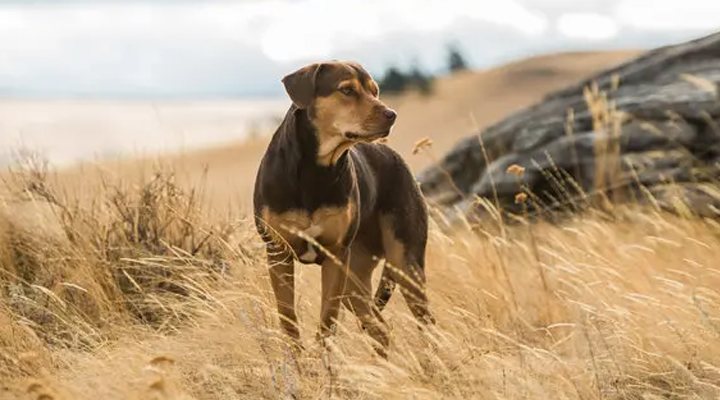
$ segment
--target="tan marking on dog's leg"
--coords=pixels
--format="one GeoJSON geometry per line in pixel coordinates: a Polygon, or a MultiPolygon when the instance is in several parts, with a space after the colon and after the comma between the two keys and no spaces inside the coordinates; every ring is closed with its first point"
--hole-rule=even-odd
{"type": "MultiPolygon", "coordinates": [[[[336,321],[339,313],[342,297],[345,290],[347,275],[348,271],[347,256],[341,257],[341,265],[329,258],[324,261],[322,265],[321,278],[322,276],[321,312],[319,338],[322,339],[333,334],[335,330],[336,321]]],[[[332,253],[337,254],[337,252],[332,253]]]]}
{"type": "Polygon", "coordinates": [[[375,306],[379,312],[383,312],[382,311],[389,301],[394,291],[396,286],[396,282],[393,275],[389,268],[383,267],[383,271],[381,275],[377,290],[376,291],[374,299],[375,306]]]}
{"type": "Polygon", "coordinates": [[[268,258],[270,265],[269,269],[270,275],[271,285],[276,298],[277,309],[280,317],[280,324],[283,330],[295,341],[298,346],[300,337],[295,307],[294,290],[294,265],[293,260],[290,254],[287,250],[279,250],[268,245],[268,258]]]}
{"type": "Polygon", "coordinates": [[[434,318],[429,310],[428,304],[428,300],[425,287],[426,281],[424,271],[416,265],[411,264],[406,258],[405,245],[396,238],[391,220],[386,217],[380,217],[380,223],[384,248],[387,262],[391,265],[386,265],[385,268],[391,268],[391,275],[400,287],[400,289],[412,313],[419,322],[426,324],[435,322],[434,318]]]}
{"type": "Polygon", "coordinates": [[[372,287],[371,279],[373,271],[377,263],[370,254],[363,249],[358,247],[353,247],[351,251],[350,260],[350,270],[343,302],[347,308],[351,310],[357,317],[363,329],[376,341],[379,346],[374,346],[379,355],[385,358],[387,357],[387,348],[389,344],[389,340],[386,323],[378,311],[374,308],[371,291],[372,287]]]}

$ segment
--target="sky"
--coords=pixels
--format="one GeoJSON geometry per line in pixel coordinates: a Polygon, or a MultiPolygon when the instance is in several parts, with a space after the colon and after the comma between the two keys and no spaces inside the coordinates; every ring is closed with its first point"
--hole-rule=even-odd
{"type": "Polygon", "coordinates": [[[356,59],[378,76],[390,65],[406,67],[414,63],[431,72],[442,73],[447,45],[451,43],[460,48],[473,67],[484,68],[519,58],[550,52],[603,49],[650,48],[702,36],[720,29],[720,0],[352,0],[257,0],[235,1],[140,0],[108,1],[30,0],[0,1],[0,97],[267,97],[282,94],[281,76],[309,62],[330,59],[356,59]]]}

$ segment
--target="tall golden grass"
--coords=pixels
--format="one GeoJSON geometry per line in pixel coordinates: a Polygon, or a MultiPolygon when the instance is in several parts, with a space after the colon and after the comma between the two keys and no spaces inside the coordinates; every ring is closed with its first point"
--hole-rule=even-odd
{"type": "Polygon", "coordinates": [[[389,360],[377,359],[369,341],[346,312],[329,353],[313,341],[319,306],[319,269],[304,266],[298,276],[298,304],[306,350],[295,360],[278,328],[274,300],[270,292],[262,248],[249,221],[212,217],[204,211],[200,194],[177,187],[169,173],[151,176],[141,185],[108,184],[92,189],[97,202],[84,206],[60,195],[43,172],[17,173],[8,185],[38,210],[46,210],[59,229],[46,233],[13,225],[18,203],[6,200],[0,267],[3,292],[0,304],[0,398],[68,399],[121,398],[190,399],[275,398],[585,398],[715,398],[720,395],[720,273],[718,262],[720,227],[716,221],[684,218],[646,208],[616,207],[612,215],[590,211],[557,225],[522,221],[499,232],[494,221],[446,230],[440,213],[434,213],[428,252],[429,293],[438,324],[426,330],[418,328],[398,295],[385,312],[393,330],[389,360]]]}
{"type": "MultiPolygon", "coordinates": [[[[319,312],[319,268],[301,267],[296,275],[297,301],[305,350],[296,357],[280,330],[268,279],[263,247],[249,218],[210,212],[201,186],[177,184],[171,171],[161,171],[131,183],[107,179],[76,196],[65,194],[42,164],[32,163],[5,178],[0,218],[0,399],[229,399],[268,398],[433,399],[439,398],[526,399],[714,399],[720,395],[720,223],[686,214],[672,215],[652,206],[582,207],[582,211],[554,224],[530,219],[525,204],[534,194],[524,191],[516,198],[525,212],[511,217],[497,209],[497,201],[483,201],[491,218],[472,222],[457,214],[458,225],[447,223],[447,210],[432,211],[427,266],[429,298],[438,325],[421,329],[397,295],[385,311],[392,337],[388,360],[378,358],[369,339],[348,312],[343,313],[329,352],[313,340],[319,312]]],[[[614,172],[610,171],[601,185],[612,188],[614,172]]],[[[617,149],[602,144],[600,151],[615,156],[617,149]]],[[[597,91],[585,93],[593,101],[604,98],[597,91]]],[[[615,130],[610,120],[597,123],[615,130]]],[[[521,167],[508,172],[522,176],[521,167]]]]}

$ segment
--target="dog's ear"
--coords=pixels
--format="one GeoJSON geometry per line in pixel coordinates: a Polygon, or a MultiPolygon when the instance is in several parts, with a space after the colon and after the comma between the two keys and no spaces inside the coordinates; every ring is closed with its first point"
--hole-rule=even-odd
{"type": "Polygon", "coordinates": [[[322,67],[322,63],[315,63],[302,68],[286,76],[282,79],[285,89],[290,98],[297,107],[301,109],[307,108],[311,105],[316,93],[316,83],[318,74],[322,67]]]}

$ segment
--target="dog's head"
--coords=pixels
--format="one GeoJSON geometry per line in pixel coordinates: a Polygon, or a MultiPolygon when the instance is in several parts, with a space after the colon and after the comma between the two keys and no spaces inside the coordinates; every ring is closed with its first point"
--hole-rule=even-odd
{"type": "Polygon", "coordinates": [[[363,67],[354,62],[327,62],[308,65],[284,77],[282,81],[290,98],[298,108],[307,110],[311,120],[321,136],[322,140],[336,142],[372,141],[388,135],[396,119],[397,114],[378,99],[379,89],[377,84],[363,67]]]}

